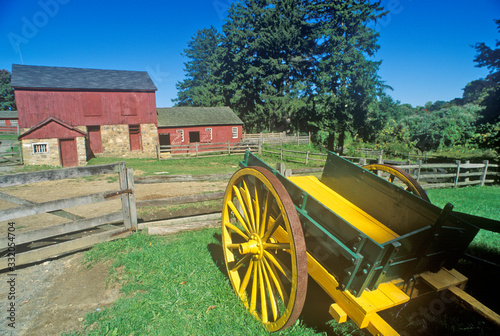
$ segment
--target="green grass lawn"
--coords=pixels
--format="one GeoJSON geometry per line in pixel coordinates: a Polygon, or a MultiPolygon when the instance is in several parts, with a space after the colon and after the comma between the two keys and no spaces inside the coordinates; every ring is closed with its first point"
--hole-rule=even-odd
{"type": "MultiPolygon", "coordinates": [[[[226,276],[218,229],[207,229],[162,237],[139,233],[122,240],[99,244],[86,253],[85,261],[91,268],[93,263],[113,258],[114,262],[109,274],[109,283],[118,282],[122,285],[123,296],[110,307],[87,315],[83,324],[83,330],[68,335],[84,334],[89,335],[270,335],[244,308],[235,295],[226,276]]],[[[397,307],[382,314],[385,319],[403,335],[443,335],[448,334],[473,335],[490,335],[495,333],[495,327],[485,322],[474,313],[461,308],[437,295],[417,299],[402,307],[397,307]]],[[[369,335],[365,330],[360,330],[351,322],[339,325],[328,316],[328,301],[320,288],[311,281],[303,314],[295,326],[275,335],[369,335]]],[[[476,187],[472,188],[432,190],[428,194],[434,203],[441,207],[448,202],[455,203],[455,210],[500,220],[500,187],[476,187]]],[[[491,266],[463,259],[456,268],[470,278],[467,291],[498,312],[499,308],[495,295],[499,272],[491,266]]],[[[500,242],[498,234],[480,232],[468,252],[491,258],[496,262],[500,255],[500,242]]]]}

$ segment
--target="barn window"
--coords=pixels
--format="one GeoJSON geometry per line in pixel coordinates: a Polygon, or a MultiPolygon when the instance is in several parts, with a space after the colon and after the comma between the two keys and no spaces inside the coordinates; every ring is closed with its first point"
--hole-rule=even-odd
{"type": "Polygon", "coordinates": [[[130,146],[130,150],[141,150],[141,134],[140,125],[129,125],[129,130],[130,146]]]}
{"type": "Polygon", "coordinates": [[[180,133],[181,138],[181,142],[184,142],[184,130],[178,130],[175,132],[180,133]]]}
{"type": "Polygon", "coordinates": [[[233,139],[238,138],[238,127],[232,127],[232,137],[233,139]]]}
{"type": "Polygon", "coordinates": [[[195,143],[200,142],[200,132],[198,131],[194,131],[196,132],[189,132],[189,142],[191,143],[195,143]]]}
{"type": "Polygon", "coordinates": [[[210,140],[214,139],[212,137],[212,128],[206,128],[205,131],[209,133],[209,140],[210,140]]]}
{"type": "Polygon", "coordinates": [[[18,124],[18,120],[14,119],[12,120],[11,121],[11,126],[17,126],[18,124]]]}
{"type": "Polygon", "coordinates": [[[48,144],[46,143],[33,143],[32,146],[33,150],[33,154],[41,154],[48,153],[48,144]]]}

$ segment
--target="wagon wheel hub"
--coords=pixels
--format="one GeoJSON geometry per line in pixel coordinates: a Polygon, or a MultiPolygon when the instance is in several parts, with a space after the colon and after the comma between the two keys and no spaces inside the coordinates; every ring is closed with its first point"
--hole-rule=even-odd
{"type": "Polygon", "coordinates": [[[264,249],[263,246],[262,241],[258,235],[256,234],[252,234],[247,242],[240,244],[240,245],[238,249],[240,254],[244,255],[245,254],[249,254],[253,255],[253,260],[258,260],[262,258],[263,253],[264,249]]]}

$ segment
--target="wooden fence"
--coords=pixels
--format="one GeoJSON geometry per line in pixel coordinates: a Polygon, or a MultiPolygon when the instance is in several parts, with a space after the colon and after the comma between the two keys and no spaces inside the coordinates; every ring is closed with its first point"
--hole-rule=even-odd
{"type": "Polygon", "coordinates": [[[262,144],[266,143],[270,144],[291,143],[298,145],[303,144],[311,145],[311,134],[309,131],[308,135],[301,135],[298,133],[291,135],[287,135],[286,132],[281,132],[279,133],[269,133],[247,134],[243,134],[242,142],[247,143],[262,144]]]}
{"type": "MultiPolygon", "coordinates": [[[[486,160],[481,163],[475,163],[456,161],[456,163],[446,163],[424,164],[419,159],[416,164],[410,164],[410,161],[404,162],[405,161],[385,160],[381,155],[377,158],[372,158],[345,156],[342,157],[361,166],[373,163],[387,163],[408,171],[414,178],[426,188],[442,188],[463,186],[470,185],[481,185],[499,183],[500,175],[499,176],[498,164],[493,164],[486,160]]],[[[261,149],[261,152],[270,155],[279,156],[282,161],[294,162],[309,165],[324,165],[328,154],[314,153],[307,151],[284,150],[283,146],[275,147],[266,146],[261,149]]]]}
{"type": "Polygon", "coordinates": [[[132,168],[126,169],[124,162],[111,164],[81,167],[0,176],[0,187],[4,188],[29,184],[38,182],[55,181],[80,177],[93,176],[105,174],[118,174],[119,189],[58,200],[35,203],[0,191],[0,199],[20,206],[5,209],[0,211],[0,222],[6,223],[7,230],[1,230],[5,235],[0,238],[0,270],[21,265],[39,261],[66,253],[86,248],[98,243],[126,236],[137,230],[137,220],[133,172],[132,168]],[[118,197],[122,198],[120,211],[92,218],[85,218],[64,210],[72,207],[108,201],[118,197]],[[17,223],[14,219],[44,213],[70,219],[70,222],[43,228],[16,233],[17,223]],[[79,238],[53,244],[59,236],[89,230],[96,231],[97,226],[101,229],[99,233],[89,234],[79,238]],[[36,241],[38,243],[44,240],[52,243],[47,246],[31,249],[28,245],[36,241]],[[124,224],[116,225],[108,225],[121,222],[124,224]]]}
{"type": "Polygon", "coordinates": [[[202,157],[211,156],[217,156],[235,154],[242,154],[247,150],[251,150],[253,151],[258,150],[258,145],[250,143],[232,143],[228,141],[223,143],[194,143],[186,145],[157,146],[157,156],[159,160],[165,159],[202,157]]]}
{"type": "Polygon", "coordinates": [[[16,142],[11,145],[10,150],[6,151],[0,152],[0,166],[6,166],[19,165],[23,164],[23,154],[21,151],[21,142],[16,142]]]}

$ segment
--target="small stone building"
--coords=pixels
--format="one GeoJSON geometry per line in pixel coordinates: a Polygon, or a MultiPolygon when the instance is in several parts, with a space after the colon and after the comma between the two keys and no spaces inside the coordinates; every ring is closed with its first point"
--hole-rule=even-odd
{"type": "Polygon", "coordinates": [[[156,148],[158,141],[155,92],[157,89],[147,72],[137,71],[107,70],[38,66],[13,65],[11,86],[14,88],[18,112],[24,161],[27,164],[46,164],[67,167],[85,164],[89,158],[102,156],[136,158],[156,157],[156,148]]]}

